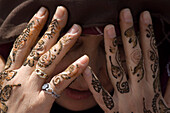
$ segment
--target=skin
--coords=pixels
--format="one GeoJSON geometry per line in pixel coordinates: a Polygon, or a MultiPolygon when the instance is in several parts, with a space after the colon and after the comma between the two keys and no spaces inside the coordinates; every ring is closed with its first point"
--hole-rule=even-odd
{"type": "Polygon", "coordinates": [[[123,113],[130,112],[139,112],[139,113],[168,111],[169,109],[159,89],[159,79],[158,75],[159,67],[152,69],[153,65],[157,66],[156,58],[158,57],[157,50],[154,46],[154,42],[152,42],[153,36],[147,33],[153,33],[151,26],[152,24],[149,12],[142,13],[140,19],[141,41],[142,47],[140,47],[139,42],[136,37],[133,27],[133,21],[129,9],[122,10],[120,14],[120,24],[122,35],[121,33],[126,58],[121,54],[117,55],[118,51],[123,54],[122,49],[119,50],[116,41],[116,33],[113,25],[106,25],[104,32],[104,36],[85,35],[81,35],[81,27],[78,25],[74,25],[63,37],[59,37],[60,30],[66,25],[68,13],[64,7],[58,7],[56,12],[48,29],[47,30],[37,43],[35,41],[38,35],[46,21],[48,15],[48,11],[44,7],[42,12],[35,15],[31,20],[26,28],[16,41],[10,54],[8,62],[1,74],[3,76],[0,82],[1,88],[1,108],[4,112],[13,113],[14,111],[18,113],[35,113],[39,112],[44,113],[50,112],[50,108],[55,100],[60,105],[67,109],[75,111],[79,111],[88,109],[98,104],[102,108],[104,112],[108,113],[119,112],[123,113]],[[80,92],[87,91],[93,93],[85,98],[75,99],[69,96],[65,88],[69,88],[72,90],[76,90],[80,92]],[[45,83],[49,83],[50,87],[43,87],[45,83]],[[35,42],[35,46],[29,54],[29,51],[35,42]],[[100,45],[104,40],[105,47],[100,45]],[[126,64],[121,63],[125,58],[126,60],[126,64]],[[143,62],[143,58],[148,62],[143,62]],[[56,95],[61,97],[56,99],[56,95]],[[126,78],[126,72],[129,79],[126,78]],[[125,103],[130,103],[129,105],[125,105],[125,103]],[[112,95],[108,94],[113,91],[112,95]],[[142,55],[141,51],[145,51],[142,55]],[[58,37],[61,40],[57,41],[58,37]],[[10,103],[15,102],[15,105],[10,103]],[[119,59],[121,55],[121,61],[119,59]]]}

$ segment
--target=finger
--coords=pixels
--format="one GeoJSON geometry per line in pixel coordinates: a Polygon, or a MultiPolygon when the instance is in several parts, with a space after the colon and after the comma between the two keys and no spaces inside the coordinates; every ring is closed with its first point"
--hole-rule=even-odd
{"type": "Polygon", "coordinates": [[[126,58],[126,63],[128,71],[128,74],[131,82],[134,83],[140,82],[144,77],[144,76],[143,59],[141,51],[138,40],[136,36],[135,31],[133,25],[133,21],[131,13],[129,9],[125,9],[120,12],[120,23],[122,39],[124,47],[125,54],[126,58]]]}
{"type": "Polygon", "coordinates": [[[90,67],[87,67],[83,73],[84,78],[88,85],[90,90],[92,93],[96,101],[103,110],[108,113],[112,111],[111,110],[115,107],[115,103],[112,97],[102,86],[100,82],[96,76],[92,71],[90,67]]]}
{"type": "MultiPolygon", "coordinates": [[[[56,45],[55,45],[48,51],[40,57],[37,64],[36,65],[36,69],[40,69],[41,70],[45,73],[50,77],[54,70],[56,66],[61,60],[69,50],[74,44],[79,36],[80,36],[81,32],[81,28],[80,26],[75,24],[69,31],[68,33],[67,33],[58,41],[56,45]]],[[[39,84],[39,88],[44,83],[45,79],[41,79],[37,77],[35,77],[35,74],[31,74],[34,75],[31,77],[35,78],[35,83],[37,83],[41,84],[40,86],[39,84]]],[[[34,71],[33,73],[35,73],[34,71]]]]}
{"type": "MultiPolygon", "coordinates": [[[[29,55],[24,63],[24,66],[32,67],[35,66],[35,65],[40,57],[41,57],[41,55],[48,51],[56,42],[60,34],[61,29],[66,25],[67,19],[67,15],[68,17],[67,11],[64,7],[60,6],[58,6],[56,11],[53,17],[52,21],[47,30],[40,40],[38,42],[31,52],[30,55],[29,55]]],[[[33,69],[35,68],[30,68],[33,69]]]]}
{"type": "MultiPolygon", "coordinates": [[[[52,78],[49,84],[50,84],[51,87],[55,93],[55,94],[63,96],[61,95],[63,94],[61,94],[63,90],[67,87],[82,73],[87,66],[89,62],[89,59],[87,55],[85,55],[83,56],[70,65],[66,70],[60,73],[52,78]]],[[[50,95],[43,91],[40,92],[40,96],[41,96],[45,98],[45,100],[50,100],[48,99],[53,98],[55,97],[54,95],[50,95]]]]}
{"type": "Polygon", "coordinates": [[[143,53],[144,60],[144,64],[146,68],[146,76],[147,74],[146,78],[148,82],[153,83],[154,79],[158,76],[159,76],[159,62],[158,53],[156,45],[156,42],[153,29],[151,17],[148,11],[146,11],[142,13],[140,17],[140,29],[141,35],[140,33],[141,39],[140,37],[141,43],[141,45],[143,53]]]}
{"type": "Polygon", "coordinates": [[[3,57],[0,55],[0,72],[4,69],[5,65],[5,61],[3,57]]]}
{"type": "Polygon", "coordinates": [[[121,63],[120,58],[117,42],[115,29],[113,25],[107,25],[104,30],[104,36],[106,56],[107,64],[107,68],[109,75],[110,78],[114,88],[116,92],[125,93],[129,92],[129,87],[128,82],[126,77],[125,72],[123,68],[121,63]]]}
{"type": "Polygon", "coordinates": [[[170,77],[167,84],[167,88],[166,89],[164,98],[169,108],[170,108],[170,77]]]}
{"type": "Polygon", "coordinates": [[[8,62],[6,66],[5,65],[5,69],[10,69],[10,70],[14,69],[18,69],[22,64],[28,54],[30,50],[37,38],[46,21],[48,16],[48,12],[46,8],[42,7],[33,17],[30,21],[27,26],[23,31],[21,34],[16,40],[13,45],[13,47],[10,54],[7,62],[8,62]]]}

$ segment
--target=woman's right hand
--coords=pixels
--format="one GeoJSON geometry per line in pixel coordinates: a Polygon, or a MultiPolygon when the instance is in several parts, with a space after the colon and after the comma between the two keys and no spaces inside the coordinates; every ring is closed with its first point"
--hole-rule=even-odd
{"type": "Polygon", "coordinates": [[[47,19],[48,15],[48,11],[43,6],[34,16],[30,21],[27,26],[21,34],[15,41],[4,70],[0,74],[0,107],[1,113],[6,113],[8,110],[8,113],[36,113],[40,112],[42,113],[46,113],[50,112],[50,110],[54,101],[69,84],[88,66],[89,59],[86,55],[82,57],[69,66],[66,70],[53,77],[52,78],[52,73],[57,65],[64,56],[74,44],[81,33],[81,27],[75,24],[61,39],[57,42],[61,29],[66,25],[68,15],[66,10],[63,6],[59,6],[56,11],[50,25],[47,30],[37,44],[35,44],[37,38],[47,19]],[[47,83],[47,77],[51,82],[47,83]]]}

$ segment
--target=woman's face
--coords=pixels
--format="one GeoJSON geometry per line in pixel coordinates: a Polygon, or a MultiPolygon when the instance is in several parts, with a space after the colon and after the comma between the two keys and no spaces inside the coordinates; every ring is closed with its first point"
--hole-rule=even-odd
{"type": "MultiPolygon", "coordinates": [[[[103,36],[95,35],[82,35],[84,36],[80,36],[76,43],[65,56],[62,61],[58,65],[56,68],[56,72],[55,70],[54,75],[58,73],[63,71],[65,69],[73,62],[77,59],[85,54],[89,56],[90,60],[89,65],[95,73],[101,82],[104,88],[111,92],[112,90],[112,86],[107,74],[106,63],[105,55],[104,44],[103,45],[104,40],[103,36]]],[[[67,109],[75,111],[79,111],[88,109],[95,106],[96,104],[95,100],[94,100],[93,96],[89,90],[85,80],[84,79],[82,75],[80,75],[77,79],[70,84],[69,87],[65,89],[61,95],[61,97],[55,101],[59,104],[59,105],[67,109]]]]}

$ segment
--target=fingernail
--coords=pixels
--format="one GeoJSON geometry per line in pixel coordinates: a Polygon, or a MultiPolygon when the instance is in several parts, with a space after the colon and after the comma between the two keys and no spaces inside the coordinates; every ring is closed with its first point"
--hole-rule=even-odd
{"type": "Polygon", "coordinates": [[[110,25],[107,29],[107,31],[109,38],[114,38],[115,37],[114,26],[110,25]]]}
{"type": "Polygon", "coordinates": [[[42,7],[41,7],[37,13],[37,16],[41,17],[42,16],[46,13],[46,8],[42,7]]]}
{"type": "Polygon", "coordinates": [[[79,26],[76,24],[75,23],[71,29],[70,29],[68,33],[74,34],[78,32],[79,30],[79,26]]]}
{"type": "Polygon", "coordinates": [[[150,24],[151,23],[151,19],[150,14],[148,11],[145,11],[143,15],[143,19],[145,23],[146,24],[150,24]]]}
{"type": "Polygon", "coordinates": [[[87,63],[89,58],[87,57],[89,56],[85,55],[83,56],[82,56],[79,60],[81,64],[86,64],[87,63]]]}
{"type": "Polygon", "coordinates": [[[63,19],[65,12],[64,8],[62,6],[58,6],[56,11],[55,16],[57,19],[63,19]]]}
{"type": "Polygon", "coordinates": [[[126,8],[128,9],[124,9],[123,12],[123,17],[125,22],[129,23],[133,21],[132,19],[132,15],[131,14],[130,9],[126,8]]]}

